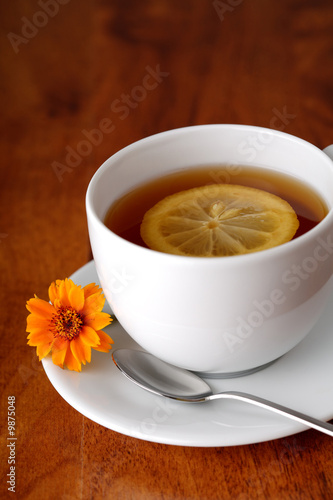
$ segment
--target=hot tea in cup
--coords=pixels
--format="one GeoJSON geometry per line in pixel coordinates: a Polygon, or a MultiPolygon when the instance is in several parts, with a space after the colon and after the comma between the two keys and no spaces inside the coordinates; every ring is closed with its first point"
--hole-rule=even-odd
{"type": "MultiPolygon", "coordinates": [[[[326,216],[328,210],[324,201],[311,187],[293,177],[263,168],[257,168],[238,165],[222,165],[185,169],[153,180],[138,186],[114,202],[106,214],[105,223],[109,229],[130,242],[149,248],[158,249],[158,243],[153,241],[158,229],[156,224],[144,231],[143,221],[148,219],[149,214],[156,215],[161,226],[161,232],[166,232],[166,239],[175,240],[174,248],[162,242],[160,251],[191,256],[220,256],[247,253],[260,250],[261,237],[269,236],[279,225],[284,231],[293,212],[291,230],[286,235],[286,241],[298,237],[313,228],[326,216]],[[202,229],[215,229],[215,220],[225,222],[226,226],[221,228],[221,233],[226,230],[227,234],[221,234],[222,245],[221,249],[214,252],[200,248],[202,229]],[[248,247],[229,244],[230,235],[237,240],[248,237],[248,247]],[[271,215],[279,211],[288,216],[277,220],[271,215]],[[152,233],[152,244],[147,243],[148,236],[142,234],[150,229],[152,233]],[[272,194],[279,197],[278,201],[265,193],[272,194]],[[242,186],[241,190],[235,190],[235,186],[242,186]],[[202,209],[201,218],[197,208],[202,209]],[[183,245],[177,245],[177,238],[183,245]],[[168,231],[168,216],[170,227],[168,231]]],[[[274,241],[268,241],[270,247],[281,243],[274,241]]]]}
{"type": "Polygon", "coordinates": [[[320,316],[332,290],[333,254],[333,162],[323,151],[300,139],[278,131],[239,125],[204,125],[165,132],[134,143],[108,159],[95,174],[88,188],[86,200],[89,234],[97,272],[106,297],[122,326],[144,349],[170,363],[210,376],[221,377],[250,372],[271,363],[297,345],[311,330],[320,316]],[[221,243],[220,235],[226,232],[226,207],[233,226],[232,237],[239,240],[239,245],[221,243]],[[261,143],[254,155],[248,145],[261,143]],[[156,239],[162,242],[162,247],[155,248],[156,239]],[[276,244],[276,237],[283,233],[283,239],[276,244]],[[222,257],[215,249],[224,247],[222,257]],[[237,194],[237,200],[229,198],[237,194]],[[237,205],[240,198],[243,206],[237,205]]]}

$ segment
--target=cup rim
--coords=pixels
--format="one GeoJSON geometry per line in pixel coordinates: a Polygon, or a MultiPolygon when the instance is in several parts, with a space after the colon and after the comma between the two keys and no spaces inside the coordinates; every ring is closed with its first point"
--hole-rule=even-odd
{"type": "Polygon", "coordinates": [[[94,190],[98,184],[100,178],[110,167],[110,162],[116,161],[130,152],[139,146],[144,147],[150,142],[188,132],[212,129],[235,129],[270,133],[271,135],[283,137],[298,143],[302,146],[311,149],[321,156],[323,160],[331,163],[333,168],[333,162],[320,148],[303,139],[285,132],[273,129],[251,125],[235,124],[203,124],[176,128],[157,133],[138,140],[128,145],[116,152],[104,161],[102,165],[96,170],[88,185],[85,199],[87,216],[93,219],[103,231],[110,235],[127,247],[135,247],[136,251],[145,253],[156,258],[171,259],[175,262],[178,258],[183,265],[187,262],[191,265],[195,262],[216,264],[216,262],[227,261],[229,265],[243,263],[260,259],[272,258],[274,254],[281,254],[281,258],[286,253],[306,244],[308,241],[320,236],[326,229],[333,218],[333,207],[329,208],[327,215],[313,228],[304,234],[295,239],[278,246],[260,251],[246,254],[223,257],[206,257],[186,256],[164,253],[148,248],[142,247],[126,240],[109,229],[103,222],[96,212],[93,200],[94,190]]]}

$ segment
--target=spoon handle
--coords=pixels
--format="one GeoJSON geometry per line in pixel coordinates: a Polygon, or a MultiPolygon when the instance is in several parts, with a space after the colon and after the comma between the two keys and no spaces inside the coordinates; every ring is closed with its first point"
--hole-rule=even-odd
{"type": "Polygon", "coordinates": [[[226,392],[214,394],[207,397],[208,400],[223,398],[234,399],[246,402],[272,411],[304,424],[307,426],[329,435],[333,437],[333,425],[297,411],[276,403],[267,400],[247,393],[231,391],[226,391],[226,392]]]}

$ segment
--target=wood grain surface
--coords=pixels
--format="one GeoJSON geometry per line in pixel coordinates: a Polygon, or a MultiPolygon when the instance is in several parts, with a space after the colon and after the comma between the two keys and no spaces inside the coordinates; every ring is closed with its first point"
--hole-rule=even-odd
{"type": "Polygon", "coordinates": [[[0,133],[1,155],[0,185],[1,199],[0,239],[1,381],[1,498],[38,499],[212,500],[221,499],[333,499],[333,440],[311,430],[286,438],[253,445],[225,448],[202,448],[181,447],[145,442],[113,432],[83,417],[60,397],[49,382],[32,348],[26,345],[26,301],[35,294],[46,300],[50,281],[68,276],[91,259],[84,205],[85,192],[91,176],[107,157],[134,141],[158,132],[182,126],[210,123],[238,123],[277,128],[305,139],[322,149],[333,142],[333,4],[331,0],[288,0],[284,1],[250,0],[86,0],[19,0],[1,3],[0,67],[1,107],[0,133]],[[7,397],[15,394],[17,428],[15,493],[8,491],[7,397]],[[94,128],[101,132],[95,136],[95,144],[84,141],[94,128]]]}

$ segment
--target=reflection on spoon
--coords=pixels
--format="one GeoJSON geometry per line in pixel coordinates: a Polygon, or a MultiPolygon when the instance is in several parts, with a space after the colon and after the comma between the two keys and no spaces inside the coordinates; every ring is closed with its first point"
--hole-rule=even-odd
{"type": "Polygon", "coordinates": [[[150,354],[142,351],[127,349],[118,349],[113,352],[112,357],[115,364],[125,376],[142,388],[155,394],[179,401],[197,403],[204,402],[219,398],[240,400],[269,410],[299,422],[307,426],[329,435],[333,437],[333,425],[267,400],[256,396],[241,392],[233,391],[227,391],[214,394],[208,384],[198,376],[191,372],[174,366],[164,362],[150,354]]]}

